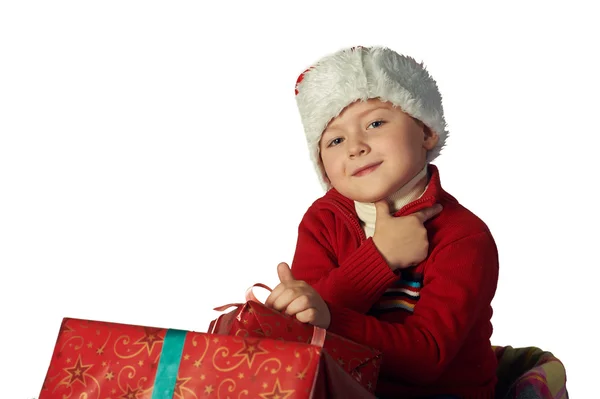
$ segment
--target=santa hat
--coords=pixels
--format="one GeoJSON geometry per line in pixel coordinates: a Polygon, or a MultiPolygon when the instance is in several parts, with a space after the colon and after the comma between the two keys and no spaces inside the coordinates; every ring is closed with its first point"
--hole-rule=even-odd
{"type": "Polygon", "coordinates": [[[419,120],[439,135],[438,145],[427,153],[427,161],[431,162],[437,157],[444,146],[448,134],[442,104],[442,99],[436,83],[427,71],[422,63],[417,63],[413,58],[401,55],[385,47],[354,47],[348,49],[344,49],[323,58],[299,76],[296,85],[296,98],[311,157],[324,189],[328,190],[330,186],[321,165],[319,146],[321,135],[330,121],[337,116],[349,105],[358,100],[365,101],[372,98],[378,98],[399,107],[406,113],[419,120]]]}

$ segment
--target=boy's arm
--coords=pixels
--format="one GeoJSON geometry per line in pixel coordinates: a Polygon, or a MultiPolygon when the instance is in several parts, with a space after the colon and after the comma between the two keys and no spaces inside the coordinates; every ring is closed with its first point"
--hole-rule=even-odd
{"type": "Polygon", "coordinates": [[[398,275],[392,271],[373,243],[372,239],[368,239],[342,262],[338,264],[333,247],[337,241],[343,242],[344,238],[339,235],[350,233],[346,231],[333,231],[336,225],[333,213],[325,211],[318,212],[310,208],[299,225],[297,246],[292,264],[292,272],[295,279],[304,281],[311,285],[327,303],[343,308],[347,308],[359,313],[366,313],[392,283],[398,279],[398,275]]]}
{"type": "Polygon", "coordinates": [[[466,338],[477,319],[483,317],[495,294],[498,276],[498,258],[496,246],[489,232],[482,232],[456,241],[436,251],[429,266],[419,300],[414,309],[414,313],[405,319],[402,324],[385,322],[330,302],[331,323],[329,330],[354,341],[380,350],[384,355],[381,373],[418,383],[425,384],[436,380],[465,343],[466,338]]]}

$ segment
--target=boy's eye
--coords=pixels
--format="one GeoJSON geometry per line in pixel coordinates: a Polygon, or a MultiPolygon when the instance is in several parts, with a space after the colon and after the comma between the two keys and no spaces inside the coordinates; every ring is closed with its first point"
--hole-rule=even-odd
{"type": "Polygon", "coordinates": [[[332,140],[329,144],[330,147],[333,146],[339,145],[344,140],[341,138],[336,138],[332,140]]]}
{"type": "Polygon", "coordinates": [[[381,127],[384,123],[384,121],[380,120],[379,121],[375,121],[370,124],[369,127],[370,128],[376,128],[381,127]]]}

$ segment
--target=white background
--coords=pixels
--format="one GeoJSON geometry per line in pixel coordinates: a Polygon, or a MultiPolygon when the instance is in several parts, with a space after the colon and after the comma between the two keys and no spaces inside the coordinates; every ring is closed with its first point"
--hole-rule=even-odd
{"type": "Polygon", "coordinates": [[[164,2],[6,1],[0,7],[0,397],[29,398],[39,395],[62,316],[203,331],[216,315],[212,307],[243,300],[244,290],[255,281],[276,285],[276,263],[292,260],[298,223],[310,203],[322,194],[311,166],[293,93],[297,75],[319,57],[350,45],[384,45],[424,61],[442,90],[451,139],[438,163],[445,188],[487,222],[496,237],[501,257],[501,276],[494,304],[494,345],[535,346],[551,351],[566,364],[570,396],[583,399],[596,391],[598,377],[591,368],[593,356],[597,356],[598,286],[598,166],[594,160],[598,145],[598,94],[600,87],[596,13],[589,6],[536,4],[490,6],[452,2],[347,2],[340,3],[282,2],[164,2]]]}

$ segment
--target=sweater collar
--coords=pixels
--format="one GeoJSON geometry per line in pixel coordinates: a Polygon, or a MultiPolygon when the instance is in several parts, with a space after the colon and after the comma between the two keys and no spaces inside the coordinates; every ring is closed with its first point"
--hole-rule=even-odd
{"type": "MultiPolygon", "coordinates": [[[[449,201],[457,202],[450,194],[446,193],[442,187],[440,180],[440,176],[438,168],[433,164],[428,164],[427,171],[430,178],[426,189],[419,199],[413,201],[403,206],[394,213],[394,216],[402,216],[410,214],[431,206],[437,203],[449,201]]],[[[323,199],[328,199],[333,200],[344,208],[353,215],[358,218],[354,201],[345,197],[332,187],[325,195],[323,199]]]]}
{"type": "MultiPolygon", "coordinates": [[[[392,215],[393,214],[415,200],[419,199],[424,193],[427,187],[428,173],[428,168],[426,164],[425,167],[406,184],[397,191],[387,198],[392,215]]],[[[363,224],[367,235],[371,235],[374,231],[376,219],[376,208],[374,203],[366,203],[354,201],[355,210],[359,219],[363,224]]]]}

